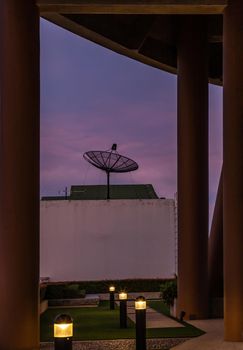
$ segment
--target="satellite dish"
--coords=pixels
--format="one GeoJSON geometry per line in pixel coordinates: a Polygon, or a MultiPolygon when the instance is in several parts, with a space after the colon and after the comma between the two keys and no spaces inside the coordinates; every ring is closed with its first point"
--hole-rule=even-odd
{"type": "Polygon", "coordinates": [[[91,164],[96,167],[106,172],[107,176],[107,199],[110,199],[110,173],[122,173],[134,171],[138,169],[138,164],[130,158],[120,155],[117,151],[117,144],[113,144],[110,150],[104,151],[91,151],[85,152],[83,156],[85,160],[86,160],[91,164]]]}

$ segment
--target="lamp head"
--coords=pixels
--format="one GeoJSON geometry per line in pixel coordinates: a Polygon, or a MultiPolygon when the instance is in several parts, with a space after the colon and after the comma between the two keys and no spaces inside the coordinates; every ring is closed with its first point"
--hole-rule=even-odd
{"type": "Polygon", "coordinates": [[[119,294],[119,300],[127,300],[127,293],[123,291],[122,290],[119,294]]]}
{"type": "Polygon", "coordinates": [[[73,335],[73,321],[71,317],[69,315],[65,314],[60,314],[55,318],[54,323],[54,337],[57,338],[63,338],[72,337],[73,335]]]}
{"type": "Polygon", "coordinates": [[[142,296],[138,296],[140,297],[136,298],[135,303],[135,309],[138,310],[142,310],[146,309],[146,301],[144,297],[142,296]]]}

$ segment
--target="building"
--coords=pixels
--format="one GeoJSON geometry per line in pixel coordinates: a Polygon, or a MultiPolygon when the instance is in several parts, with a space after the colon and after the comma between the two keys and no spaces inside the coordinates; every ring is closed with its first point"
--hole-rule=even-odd
{"type": "Polygon", "coordinates": [[[40,270],[41,276],[49,277],[51,281],[97,280],[135,278],[173,278],[175,273],[175,254],[176,248],[174,199],[159,199],[151,185],[110,185],[111,200],[106,200],[106,186],[99,185],[95,186],[90,186],[72,186],[69,197],[43,197],[40,204],[40,270]]]}
{"type": "Polygon", "coordinates": [[[242,63],[243,51],[243,0],[168,0],[146,1],[130,0],[122,1],[106,0],[89,2],[82,0],[31,0],[27,1],[3,0],[0,4],[0,99],[1,103],[0,114],[1,131],[0,136],[0,232],[1,236],[0,253],[0,272],[1,278],[0,299],[1,314],[0,323],[0,348],[14,350],[39,348],[39,302],[38,298],[39,282],[39,105],[40,98],[39,33],[39,21],[40,15],[67,29],[107,47],[147,64],[152,64],[158,68],[168,70],[178,75],[178,279],[179,283],[178,298],[178,312],[184,310],[195,318],[208,318],[208,102],[208,81],[223,83],[223,116],[224,124],[223,145],[223,216],[224,334],[225,341],[243,341],[243,257],[242,253],[243,237],[242,223],[243,211],[243,159],[242,155],[243,143],[243,114],[243,67],[242,63]],[[129,20],[122,26],[123,32],[117,31],[117,14],[129,20]],[[89,15],[100,16],[99,28],[92,29],[93,18],[89,15]],[[159,22],[149,22],[147,15],[155,17],[159,22]],[[141,31],[137,31],[138,23],[143,17],[141,31]],[[208,58],[212,59],[210,70],[208,66],[208,58]],[[107,15],[111,20],[107,28],[107,15]]]}

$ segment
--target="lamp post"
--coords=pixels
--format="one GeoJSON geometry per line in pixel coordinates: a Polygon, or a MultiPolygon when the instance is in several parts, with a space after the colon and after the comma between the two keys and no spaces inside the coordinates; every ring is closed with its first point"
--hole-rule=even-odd
{"type": "Polygon", "coordinates": [[[121,292],[119,293],[120,309],[120,328],[127,328],[127,293],[123,292],[121,292]]]}
{"type": "Polygon", "coordinates": [[[115,299],[114,295],[115,291],[115,286],[111,286],[109,287],[110,301],[110,310],[114,310],[115,308],[115,299]]]}
{"type": "Polygon", "coordinates": [[[71,317],[69,315],[65,314],[60,314],[55,318],[54,323],[54,349],[57,350],[72,350],[72,346],[73,326],[73,321],[71,317]]]}
{"type": "Polygon", "coordinates": [[[139,296],[135,301],[136,321],[136,350],[146,350],[146,301],[144,297],[143,296],[139,296]]]}

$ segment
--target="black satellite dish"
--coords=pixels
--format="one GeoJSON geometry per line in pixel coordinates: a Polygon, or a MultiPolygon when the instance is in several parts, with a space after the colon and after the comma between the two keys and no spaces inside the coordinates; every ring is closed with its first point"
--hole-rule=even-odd
{"type": "Polygon", "coordinates": [[[91,151],[85,152],[83,156],[85,160],[86,160],[91,164],[96,167],[106,172],[107,176],[107,199],[110,199],[110,173],[122,173],[134,171],[138,169],[138,164],[130,158],[120,155],[117,151],[117,144],[113,144],[110,150],[104,151],[91,151]]]}

